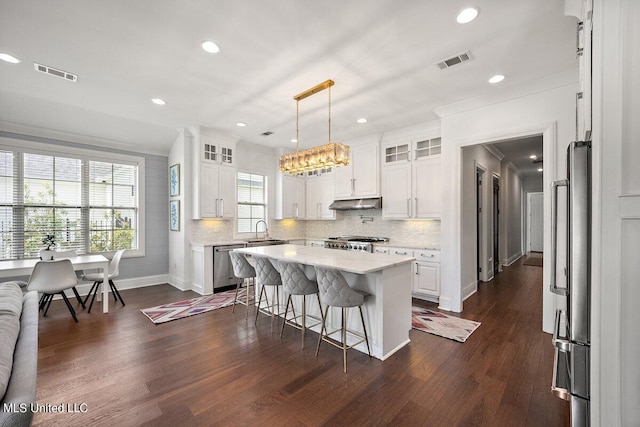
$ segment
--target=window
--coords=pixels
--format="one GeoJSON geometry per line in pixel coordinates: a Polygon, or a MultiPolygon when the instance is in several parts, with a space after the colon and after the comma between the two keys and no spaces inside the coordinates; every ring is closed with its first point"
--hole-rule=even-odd
{"type": "Polygon", "coordinates": [[[80,254],[113,251],[120,249],[138,249],[138,165],[134,163],[119,163],[62,155],[49,155],[37,151],[31,152],[0,150],[0,259],[37,258],[39,250],[44,247],[43,238],[48,235],[54,235],[58,249],[73,250],[80,254]]]}
{"type": "Polygon", "coordinates": [[[238,195],[237,193],[238,207],[237,221],[238,223],[238,233],[246,233],[255,231],[257,222],[261,220],[266,221],[266,211],[267,177],[261,175],[239,172],[237,182],[238,195]]]}

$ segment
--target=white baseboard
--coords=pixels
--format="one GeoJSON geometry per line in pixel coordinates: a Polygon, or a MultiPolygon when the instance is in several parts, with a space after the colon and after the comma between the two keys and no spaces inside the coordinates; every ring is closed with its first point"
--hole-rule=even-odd
{"type": "MultiPolygon", "coordinates": [[[[118,290],[125,290],[145,287],[168,283],[169,276],[165,274],[161,275],[157,275],[125,279],[114,279],[114,283],[116,284],[118,290]]],[[[92,285],[92,282],[79,281],[76,288],[81,295],[86,295],[89,291],[92,285]]]]}
{"type": "Polygon", "coordinates": [[[502,261],[502,265],[507,266],[509,266],[515,262],[520,258],[524,255],[523,254],[522,251],[520,251],[518,252],[507,259],[503,259],[502,261]]]}
{"type": "Polygon", "coordinates": [[[190,282],[184,281],[174,276],[169,276],[167,282],[167,283],[181,291],[187,291],[194,290],[193,288],[193,284],[190,282]]]}
{"type": "Polygon", "coordinates": [[[477,292],[478,287],[478,283],[479,282],[475,281],[463,287],[462,293],[463,301],[470,297],[472,295],[477,292]]]}
{"type": "Polygon", "coordinates": [[[440,295],[438,308],[441,310],[448,311],[453,311],[452,308],[452,302],[451,298],[442,296],[441,297],[440,295]]]}

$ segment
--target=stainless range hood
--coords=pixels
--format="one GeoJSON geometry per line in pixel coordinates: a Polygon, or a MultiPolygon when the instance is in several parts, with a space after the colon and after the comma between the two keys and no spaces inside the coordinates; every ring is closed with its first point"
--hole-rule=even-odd
{"type": "Polygon", "coordinates": [[[329,206],[329,209],[334,210],[354,210],[377,209],[381,209],[382,203],[380,198],[367,198],[363,199],[336,200],[329,206]]]}

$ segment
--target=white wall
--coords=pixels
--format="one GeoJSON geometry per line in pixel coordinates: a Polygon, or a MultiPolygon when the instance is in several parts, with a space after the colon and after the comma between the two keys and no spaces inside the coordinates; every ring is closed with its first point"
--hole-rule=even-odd
{"type": "Polygon", "coordinates": [[[497,158],[481,145],[475,145],[462,148],[462,184],[461,188],[462,194],[462,235],[466,237],[461,252],[462,264],[471,267],[465,269],[462,273],[463,297],[466,298],[477,290],[477,276],[476,272],[477,256],[476,240],[477,232],[476,199],[476,166],[485,171],[483,178],[482,193],[482,210],[483,214],[482,235],[480,253],[480,259],[482,270],[480,277],[484,281],[488,281],[494,274],[488,275],[489,269],[493,269],[493,193],[492,175],[501,175],[499,158],[497,158]]]}
{"type": "Polygon", "coordinates": [[[621,425],[628,426],[640,426],[640,407],[637,402],[640,391],[640,366],[637,362],[640,351],[640,335],[636,326],[640,323],[640,311],[637,307],[640,297],[638,253],[640,249],[640,160],[640,76],[640,31],[637,24],[640,20],[640,3],[636,0],[594,0],[593,105],[593,186],[594,192],[592,289],[591,372],[592,389],[591,400],[593,426],[621,425]]]}
{"type": "Polygon", "coordinates": [[[500,253],[502,265],[509,265],[522,256],[523,236],[522,220],[523,216],[522,208],[523,202],[522,180],[518,174],[508,162],[502,162],[501,167],[501,203],[502,211],[500,229],[500,253]]]}
{"type": "MultiPolygon", "coordinates": [[[[442,117],[444,192],[441,236],[442,246],[442,294],[439,305],[444,309],[462,312],[462,277],[468,267],[462,263],[462,248],[461,209],[462,205],[461,168],[462,161],[461,148],[465,146],[528,135],[543,134],[545,159],[556,159],[545,163],[544,179],[545,187],[549,187],[552,180],[564,178],[564,167],[567,145],[575,136],[575,98],[577,73],[557,76],[557,88],[544,90],[533,87],[528,95],[524,88],[510,98],[507,94],[501,97],[492,97],[482,107],[477,99],[435,111],[442,117]]],[[[543,298],[543,331],[552,332],[555,299],[549,291],[549,272],[545,268],[543,298]]],[[[549,225],[550,209],[550,195],[545,194],[545,223],[549,225]]],[[[547,255],[550,242],[550,230],[545,228],[545,252],[547,255]]],[[[549,265],[549,260],[545,258],[545,264],[549,265]]]]}
{"type": "Polygon", "coordinates": [[[180,200],[180,227],[179,231],[169,231],[168,242],[171,249],[169,252],[169,282],[180,289],[188,289],[190,285],[188,283],[189,277],[186,270],[186,266],[190,265],[190,254],[191,250],[186,250],[185,244],[188,231],[185,227],[188,221],[187,211],[190,203],[190,199],[185,193],[189,187],[186,186],[187,180],[190,175],[188,162],[185,162],[185,129],[182,129],[179,134],[169,153],[168,159],[169,167],[176,164],[180,165],[180,194],[176,197],[169,197],[170,200],[180,200]]]}

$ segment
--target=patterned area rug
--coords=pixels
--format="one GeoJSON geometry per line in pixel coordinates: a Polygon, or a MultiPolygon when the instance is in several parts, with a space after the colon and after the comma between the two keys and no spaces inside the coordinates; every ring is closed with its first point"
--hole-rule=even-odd
{"type": "MultiPolygon", "coordinates": [[[[140,311],[149,318],[155,324],[163,323],[207,312],[232,305],[235,297],[235,290],[230,290],[210,295],[176,302],[149,308],[143,309],[140,311]]],[[[244,299],[245,289],[240,289],[238,297],[244,299]]]]}
{"type": "Polygon", "coordinates": [[[418,330],[461,342],[465,342],[470,335],[479,327],[481,323],[456,317],[449,316],[445,314],[414,306],[412,309],[412,327],[418,330]]]}

